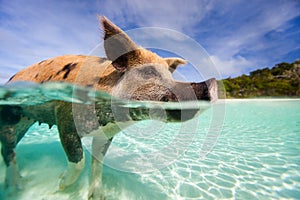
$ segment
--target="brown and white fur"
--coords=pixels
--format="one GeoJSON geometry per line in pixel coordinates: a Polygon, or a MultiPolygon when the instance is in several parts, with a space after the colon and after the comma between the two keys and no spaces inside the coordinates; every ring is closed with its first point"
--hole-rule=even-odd
{"type": "MultiPolygon", "coordinates": [[[[163,58],[152,52],[136,45],[124,32],[105,17],[99,17],[104,31],[104,47],[108,58],[102,58],[93,56],[73,55],[67,55],[49,59],[30,66],[20,71],[11,78],[8,84],[17,81],[29,81],[39,83],[54,81],[68,82],[82,86],[86,86],[109,93],[114,96],[125,99],[135,100],[168,101],[207,100],[215,100],[217,88],[215,78],[201,83],[187,83],[175,81],[172,77],[172,73],[178,65],[187,63],[181,58],[163,58]]],[[[0,106],[0,137],[2,144],[2,155],[7,167],[6,176],[6,188],[19,188],[19,174],[16,159],[16,145],[22,138],[31,125],[36,122],[57,125],[61,142],[67,156],[69,164],[61,178],[59,186],[62,190],[75,182],[83,169],[85,163],[81,141],[81,137],[91,134],[93,135],[93,143],[92,178],[89,193],[89,198],[99,199],[104,198],[101,187],[102,165],[103,158],[114,135],[121,131],[122,127],[112,120],[107,122],[89,120],[90,112],[95,112],[98,119],[103,118],[100,107],[85,107],[79,116],[75,117],[72,109],[77,105],[80,110],[80,105],[59,101],[51,101],[42,105],[28,106],[0,106]],[[75,122],[81,123],[79,128],[75,122]]],[[[177,121],[181,120],[177,115],[177,121]]]]}

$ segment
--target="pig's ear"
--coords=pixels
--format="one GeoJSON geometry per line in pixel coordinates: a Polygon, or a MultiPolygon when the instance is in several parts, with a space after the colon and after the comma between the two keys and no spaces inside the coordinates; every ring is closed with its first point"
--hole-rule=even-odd
{"type": "Polygon", "coordinates": [[[165,60],[169,66],[169,69],[171,72],[172,73],[175,71],[178,65],[182,65],[187,63],[187,61],[183,59],[179,58],[165,58],[165,60]]]}
{"type": "Polygon", "coordinates": [[[124,71],[126,70],[128,66],[128,62],[130,58],[134,57],[135,51],[138,47],[129,37],[127,34],[105,17],[103,16],[99,16],[99,19],[103,27],[104,35],[104,46],[107,58],[112,61],[112,65],[119,71],[124,71]]]}

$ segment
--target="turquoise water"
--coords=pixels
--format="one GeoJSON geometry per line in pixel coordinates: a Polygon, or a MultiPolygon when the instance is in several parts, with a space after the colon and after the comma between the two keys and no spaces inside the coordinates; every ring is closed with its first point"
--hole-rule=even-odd
{"type": "MultiPolygon", "coordinates": [[[[220,101],[191,122],[165,124],[161,122],[144,121],[126,129],[115,137],[106,157],[103,175],[103,182],[107,199],[266,199],[300,199],[300,100],[260,100],[220,101]],[[158,168],[151,166],[147,163],[136,163],[140,158],[147,157],[152,154],[160,155],[156,162],[161,161],[162,157],[171,155],[172,159],[165,166],[158,168]],[[207,141],[211,142],[209,150],[203,158],[203,144],[207,141]],[[222,129],[213,129],[212,125],[216,120],[222,122],[222,129]],[[225,109],[220,116],[214,116],[214,110],[225,109]],[[172,150],[180,152],[173,157],[172,150]],[[126,154],[127,161],[123,159],[124,155],[120,151],[126,154]],[[173,142],[180,140],[179,144],[173,142]]],[[[49,130],[48,126],[35,124],[23,139],[17,149],[17,156],[20,172],[23,177],[23,190],[6,199],[83,199],[87,196],[90,172],[89,137],[84,140],[87,165],[83,173],[76,184],[64,191],[58,191],[59,176],[67,166],[63,150],[60,144],[56,126],[49,130]]],[[[0,199],[4,198],[3,186],[5,169],[4,162],[0,160],[0,199]]]]}
{"type": "MultiPolygon", "coordinates": [[[[201,124],[195,137],[185,153],[172,164],[164,169],[147,174],[135,175],[120,172],[107,168],[106,173],[107,188],[112,190],[114,183],[119,187],[118,191],[124,191],[124,197],[130,196],[134,199],[281,199],[300,199],[300,101],[267,100],[247,101],[227,101],[225,105],[226,111],[223,128],[216,144],[211,152],[202,160],[199,155],[199,150],[205,138],[211,114],[211,110],[204,113],[198,118],[201,124]]],[[[120,143],[131,140],[122,135],[114,141],[120,143]]],[[[169,132],[175,131],[170,127],[169,132]]]]}

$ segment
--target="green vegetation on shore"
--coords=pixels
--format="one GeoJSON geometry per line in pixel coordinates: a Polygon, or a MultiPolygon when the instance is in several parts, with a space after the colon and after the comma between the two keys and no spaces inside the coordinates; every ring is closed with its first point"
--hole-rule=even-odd
{"type": "Polygon", "coordinates": [[[248,75],[244,75],[234,78],[228,78],[222,80],[224,87],[226,91],[226,98],[246,98],[265,97],[269,96],[276,97],[300,97],[300,60],[298,60],[293,63],[286,63],[284,62],[276,65],[272,68],[266,68],[253,71],[248,75]]]}

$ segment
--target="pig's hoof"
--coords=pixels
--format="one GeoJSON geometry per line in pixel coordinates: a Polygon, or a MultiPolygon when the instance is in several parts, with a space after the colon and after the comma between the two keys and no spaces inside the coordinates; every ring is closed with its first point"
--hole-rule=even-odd
{"type": "Polygon", "coordinates": [[[88,199],[91,200],[105,200],[106,198],[104,194],[104,193],[101,183],[97,181],[93,182],[90,186],[88,194],[88,199]]]}
{"type": "Polygon", "coordinates": [[[8,193],[12,192],[16,192],[22,189],[21,184],[21,177],[19,173],[16,165],[15,164],[11,164],[8,168],[7,166],[6,173],[5,184],[5,188],[8,193]]]}
{"type": "Polygon", "coordinates": [[[85,162],[83,158],[80,162],[76,163],[69,162],[68,165],[68,169],[61,175],[60,179],[59,188],[60,190],[64,190],[67,187],[73,184],[78,178],[80,174],[84,168],[84,166],[85,162]]]}
{"type": "Polygon", "coordinates": [[[71,185],[76,181],[76,177],[73,176],[68,173],[67,169],[61,176],[59,186],[59,190],[63,190],[67,187],[71,185]]]}
{"type": "Polygon", "coordinates": [[[10,196],[17,193],[22,190],[22,187],[20,183],[17,183],[15,182],[12,184],[6,181],[5,182],[5,194],[9,196],[10,196]]]}
{"type": "Polygon", "coordinates": [[[91,200],[106,200],[106,198],[104,194],[102,193],[97,192],[93,191],[95,192],[89,193],[88,199],[91,200]]]}
{"type": "Polygon", "coordinates": [[[7,197],[11,197],[19,193],[22,189],[21,181],[21,177],[20,177],[16,179],[11,180],[13,179],[7,179],[6,177],[5,182],[5,186],[4,184],[5,190],[4,195],[7,197]]]}

